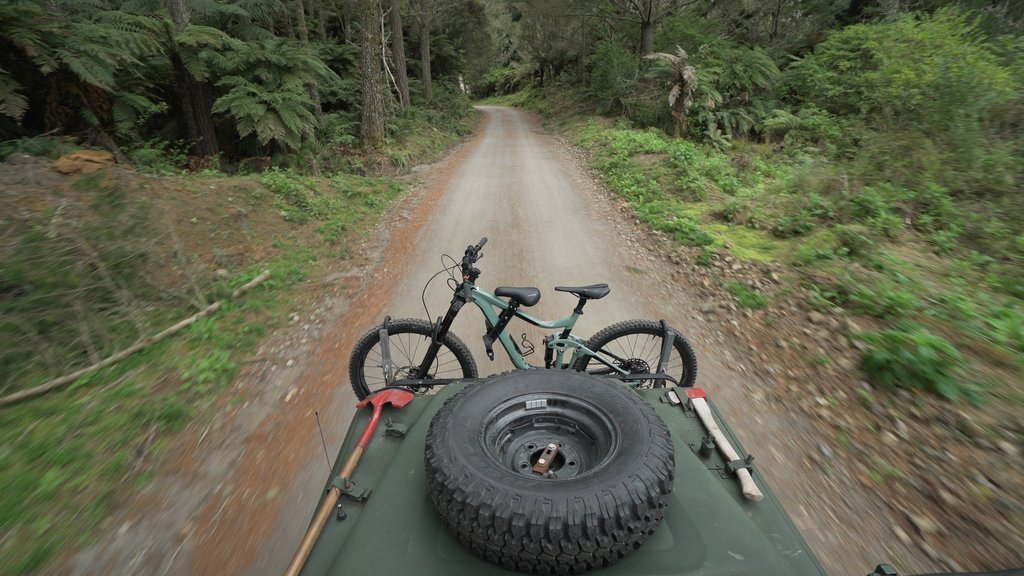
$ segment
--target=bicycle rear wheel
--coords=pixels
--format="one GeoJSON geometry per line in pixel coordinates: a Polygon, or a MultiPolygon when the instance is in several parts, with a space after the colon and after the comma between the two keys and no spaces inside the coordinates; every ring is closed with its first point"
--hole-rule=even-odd
{"type": "MultiPolygon", "coordinates": [[[[664,338],[661,323],[650,320],[628,320],[611,325],[601,330],[588,340],[587,347],[614,365],[630,374],[654,373],[657,369],[663,346],[664,338]]],[[[691,386],[695,383],[697,372],[697,361],[691,345],[683,335],[676,331],[670,354],[664,366],[664,373],[676,379],[679,386],[691,386]]],[[[619,372],[590,356],[584,356],[574,365],[574,369],[596,375],[612,375],[619,372]]],[[[636,388],[647,388],[665,386],[665,380],[645,379],[629,382],[636,388]]]]}
{"type": "MultiPolygon", "coordinates": [[[[388,324],[388,339],[394,379],[410,379],[421,363],[431,343],[433,326],[428,322],[417,319],[397,319],[388,324]]],[[[349,364],[350,384],[359,400],[365,398],[371,391],[385,386],[380,337],[381,323],[366,333],[355,346],[349,364]]],[[[428,373],[420,377],[424,379],[463,378],[476,378],[478,374],[476,363],[469,349],[457,336],[450,332],[442,339],[442,345],[428,373]]],[[[416,393],[428,393],[430,388],[417,388],[416,393]]]]}

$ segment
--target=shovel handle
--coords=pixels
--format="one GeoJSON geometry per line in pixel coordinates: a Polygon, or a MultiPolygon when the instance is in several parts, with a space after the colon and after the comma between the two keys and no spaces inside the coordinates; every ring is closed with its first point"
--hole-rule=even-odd
{"type": "Polygon", "coordinates": [[[363,447],[357,445],[341,470],[338,477],[343,480],[348,480],[354,471],[364,451],[363,447]]]}
{"type": "Polygon", "coordinates": [[[324,526],[330,517],[332,512],[340,497],[340,490],[336,487],[331,487],[323,502],[286,571],[284,576],[298,576],[324,526]]]}
{"type": "MultiPolygon", "coordinates": [[[[328,520],[341,495],[341,491],[337,485],[330,488],[323,502],[286,571],[284,576],[297,576],[301,570],[324,526],[328,520]]],[[[372,437],[381,417],[383,404],[374,404],[373,414],[367,426],[338,476],[342,484],[348,481],[355,469],[372,437]]],[[[404,400],[391,400],[392,404],[398,407],[402,406],[413,396],[409,393],[409,398],[404,400]]]]}
{"type": "MultiPolygon", "coordinates": [[[[383,405],[379,404],[374,405],[374,406],[371,418],[367,426],[357,442],[357,447],[365,449],[365,448],[370,442],[381,417],[383,405]]],[[[346,475],[342,474],[342,477],[347,477],[346,475]]]]}

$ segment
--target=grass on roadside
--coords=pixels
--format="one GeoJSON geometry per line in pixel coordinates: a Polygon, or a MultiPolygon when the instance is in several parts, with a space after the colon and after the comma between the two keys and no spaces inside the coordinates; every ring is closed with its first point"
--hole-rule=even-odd
{"type": "MultiPolygon", "coordinates": [[[[889,339],[866,338],[865,373],[878,383],[929,390],[950,398],[973,397],[990,375],[980,376],[983,366],[993,366],[1008,378],[1024,364],[1024,301],[1015,274],[1024,236],[1016,235],[992,213],[964,211],[947,191],[933,185],[912,190],[884,182],[867,185],[851,175],[852,168],[803,151],[789,156],[766,144],[737,142],[722,148],[669,137],[655,129],[635,129],[629,122],[579,115],[569,106],[552,106],[549,101],[565,95],[534,88],[493,101],[505,105],[522,105],[546,115],[591,155],[591,164],[607,186],[632,204],[640,220],[684,246],[694,247],[695,263],[707,266],[711,263],[710,250],[725,251],[746,261],[783,263],[802,276],[808,307],[871,316],[890,327],[889,339]],[[918,352],[929,357],[929,350],[961,350],[965,359],[935,364],[930,374],[896,368],[900,363],[878,363],[893,340],[929,344],[918,352]],[[988,240],[966,237],[965,225],[988,240]],[[914,329],[899,322],[915,320],[914,329]],[[991,254],[977,252],[989,245],[991,254]]],[[[766,307],[769,298],[735,282],[725,286],[743,308],[766,307]]]]}
{"type": "Polygon", "coordinates": [[[98,177],[82,177],[66,191],[54,193],[59,212],[45,207],[21,221],[18,249],[0,264],[0,275],[20,290],[2,302],[7,347],[0,359],[7,370],[4,395],[34,385],[53,375],[57,365],[67,372],[125,347],[141,335],[158,331],[196,311],[194,301],[213,302],[265,269],[271,269],[271,279],[175,336],[134,355],[116,365],[83,377],[64,390],[0,410],[0,564],[2,573],[35,573],[64,550],[90,544],[97,527],[116,503],[124,502],[148,477],[148,471],[165,452],[175,434],[197,418],[207,418],[244,361],[264,336],[280,326],[302,293],[302,283],[324,260],[341,257],[402,191],[400,182],[340,174],[329,179],[302,177],[287,171],[272,171],[260,177],[204,179],[200,186],[190,177],[146,182],[150,189],[137,195],[124,183],[112,183],[98,177]],[[176,241],[164,233],[165,217],[175,222],[176,241]],[[131,303],[131,315],[113,312],[120,303],[131,303]],[[117,211],[124,226],[113,225],[111,210],[117,211]],[[58,216],[67,232],[54,233],[58,216]],[[78,265],[88,252],[92,266],[78,265]],[[124,290],[116,299],[107,287],[124,290]],[[82,342],[91,340],[88,354],[82,342]]]}

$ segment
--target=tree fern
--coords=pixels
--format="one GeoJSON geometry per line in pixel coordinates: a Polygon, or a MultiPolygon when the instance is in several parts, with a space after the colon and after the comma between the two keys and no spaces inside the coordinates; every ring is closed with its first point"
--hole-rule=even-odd
{"type": "Polygon", "coordinates": [[[28,3],[0,3],[0,36],[15,47],[19,49],[46,75],[58,66],[58,62],[52,53],[53,47],[60,37],[57,27],[51,23],[45,11],[39,5],[28,3]]]}
{"type": "Polygon", "coordinates": [[[3,114],[15,120],[20,120],[28,108],[28,100],[20,91],[22,88],[6,71],[0,68],[0,114],[3,114]]]}
{"type": "Polygon", "coordinates": [[[245,43],[234,38],[222,31],[212,27],[191,25],[173,37],[177,53],[189,74],[200,80],[209,79],[213,71],[221,71],[232,67],[231,60],[237,52],[246,48],[245,43]]]}
{"type": "Polygon", "coordinates": [[[149,98],[141,94],[129,92],[116,92],[113,99],[112,113],[116,130],[122,134],[133,134],[140,122],[152,115],[166,109],[166,104],[154,102],[149,98]]]}
{"type": "Polygon", "coordinates": [[[308,89],[310,83],[324,81],[340,81],[332,71],[300,45],[286,40],[279,39],[261,43],[247,43],[244,48],[225,55],[222,71],[226,74],[216,84],[228,91],[214,103],[214,113],[226,113],[232,117],[241,136],[254,135],[262,145],[274,141],[286,149],[296,150],[312,136],[316,123],[312,101],[308,89]]]}

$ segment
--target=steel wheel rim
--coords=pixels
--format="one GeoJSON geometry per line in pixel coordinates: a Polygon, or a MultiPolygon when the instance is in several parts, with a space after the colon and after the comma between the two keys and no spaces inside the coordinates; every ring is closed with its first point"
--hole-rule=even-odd
{"type": "Polygon", "coordinates": [[[482,449],[500,469],[516,475],[542,480],[562,480],[587,476],[606,465],[618,448],[620,436],[617,426],[603,411],[584,399],[561,394],[533,393],[507,399],[494,408],[484,420],[480,437],[482,449]],[[552,460],[548,473],[538,473],[533,469],[548,444],[558,445],[558,455],[552,460]]]}

